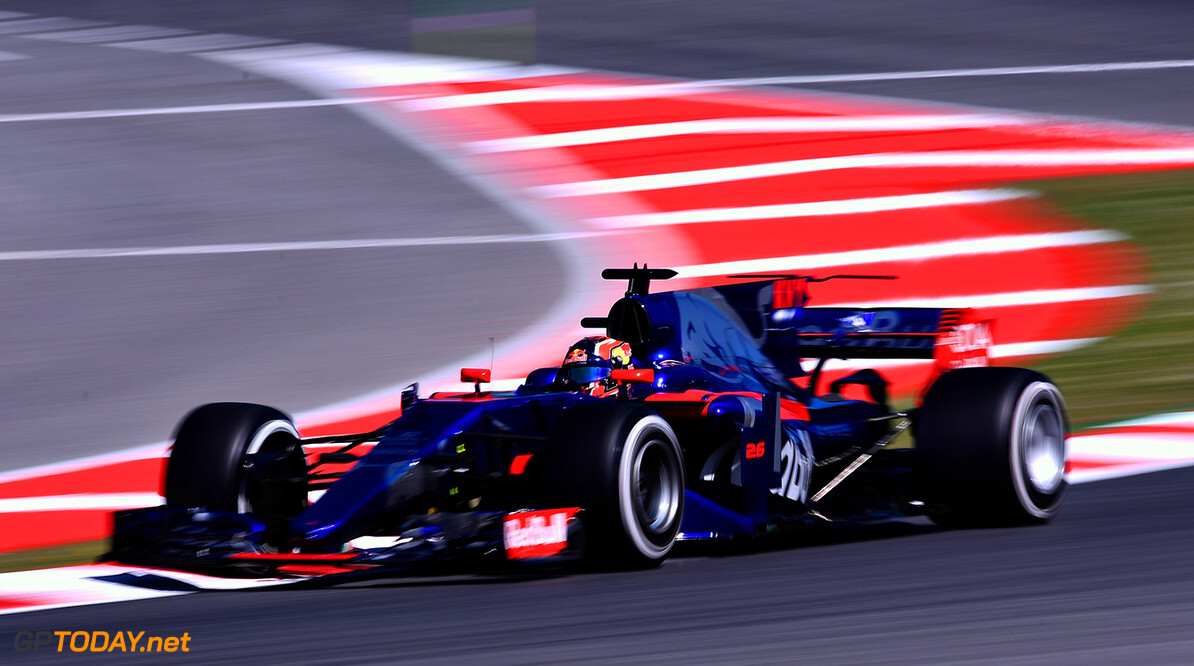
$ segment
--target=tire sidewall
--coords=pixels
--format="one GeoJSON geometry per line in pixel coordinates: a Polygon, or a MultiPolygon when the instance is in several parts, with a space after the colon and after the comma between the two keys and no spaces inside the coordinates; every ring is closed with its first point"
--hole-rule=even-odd
{"type": "Polygon", "coordinates": [[[1063,440],[1062,467],[1068,456],[1068,447],[1064,436],[1067,425],[1065,421],[1066,404],[1059,390],[1051,382],[1039,380],[1030,382],[1022,391],[1016,403],[1010,427],[1008,453],[1013,489],[1020,506],[1033,518],[1043,520],[1050,518],[1058,511],[1061,498],[1067,484],[1064,474],[1056,487],[1048,491],[1039,490],[1029,479],[1028,462],[1025,458],[1025,421],[1029,416],[1032,409],[1043,402],[1050,403],[1063,420],[1060,424],[1063,440]]]}
{"type": "Polygon", "coordinates": [[[658,415],[650,414],[635,421],[622,441],[617,470],[617,488],[620,519],[627,539],[634,550],[645,559],[655,561],[664,559],[672,548],[679,528],[682,511],[684,485],[681,452],[672,428],[658,415]],[[635,497],[637,489],[636,468],[640,467],[640,459],[651,452],[648,448],[665,447],[671,455],[663,462],[675,464],[665,472],[673,476],[673,481],[663,492],[677,494],[669,501],[670,507],[663,530],[652,531],[643,522],[644,516],[640,515],[635,497]]]}
{"type": "Polygon", "coordinates": [[[563,506],[580,507],[584,535],[582,551],[587,564],[597,568],[634,568],[659,564],[672,549],[682,519],[685,482],[682,452],[672,427],[653,410],[641,404],[594,399],[570,406],[564,410],[545,449],[538,455],[542,505],[546,507],[563,506]],[[650,446],[661,447],[655,452],[669,456],[678,472],[671,480],[677,503],[670,521],[651,534],[636,512],[634,469],[636,459],[650,446]]]}
{"type": "Polygon", "coordinates": [[[1057,512],[1066,484],[1064,477],[1051,492],[1033,488],[1025,455],[1025,421],[1042,401],[1051,404],[1059,417],[1063,448],[1069,424],[1065,402],[1056,386],[1041,373],[1023,368],[992,367],[953,370],[939,377],[927,393],[916,424],[917,467],[927,502],[945,512],[931,516],[938,523],[954,526],[1031,523],[1047,520],[1057,512]]]}
{"type": "Polygon", "coordinates": [[[192,508],[200,507],[210,511],[249,513],[254,509],[247,493],[248,474],[245,466],[246,456],[284,446],[289,439],[298,441],[299,435],[291,419],[280,411],[266,406],[243,403],[212,403],[195,409],[182,421],[177,429],[167,465],[164,490],[167,505],[192,508]]]}

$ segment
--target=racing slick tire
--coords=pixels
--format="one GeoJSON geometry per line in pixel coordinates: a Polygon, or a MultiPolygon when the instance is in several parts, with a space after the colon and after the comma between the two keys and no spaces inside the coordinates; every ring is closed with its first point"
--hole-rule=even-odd
{"type": "Polygon", "coordinates": [[[541,470],[545,500],[554,506],[580,506],[583,535],[582,555],[586,563],[597,568],[644,568],[656,566],[666,558],[675,543],[683,513],[685,485],[683,457],[675,432],[663,418],[646,406],[614,401],[603,401],[569,406],[543,454],[541,470]]]}
{"type": "Polygon", "coordinates": [[[209,511],[254,514],[266,524],[268,530],[280,528],[306,506],[306,462],[293,421],[285,414],[271,407],[244,403],[213,403],[198,407],[187,415],[177,428],[167,464],[164,488],[166,504],[171,507],[192,508],[200,507],[209,511]]]}
{"type": "Polygon", "coordinates": [[[1067,406],[1058,388],[1043,374],[1022,368],[982,367],[953,370],[940,376],[928,390],[918,418],[915,441],[917,466],[930,507],[939,509],[928,516],[939,525],[954,527],[994,525],[1021,525],[1047,521],[1057,512],[1065,489],[1066,434],[1069,426],[1067,406]]]}

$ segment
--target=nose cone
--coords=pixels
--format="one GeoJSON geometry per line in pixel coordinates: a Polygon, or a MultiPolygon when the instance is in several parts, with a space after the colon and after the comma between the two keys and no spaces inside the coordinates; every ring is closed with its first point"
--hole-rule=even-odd
{"type": "Polygon", "coordinates": [[[291,521],[292,543],[297,546],[317,546],[321,549],[332,548],[371,531],[383,524],[388,516],[400,513],[410,500],[424,491],[416,472],[418,460],[378,465],[360,463],[332,485],[325,494],[291,521]]]}

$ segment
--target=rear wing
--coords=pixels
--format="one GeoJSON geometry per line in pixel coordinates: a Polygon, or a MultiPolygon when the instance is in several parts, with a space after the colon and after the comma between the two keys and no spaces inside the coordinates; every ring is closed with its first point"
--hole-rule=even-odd
{"type": "Polygon", "coordinates": [[[802,376],[800,359],[917,359],[934,360],[937,371],[987,365],[992,344],[992,321],[979,318],[973,310],[963,308],[863,307],[807,307],[807,280],[782,280],[739,283],[714,288],[738,314],[767,356],[776,362],[789,377],[802,376]]]}
{"type": "Polygon", "coordinates": [[[932,358],[936,339],[944,318],[948,320],[956,311],[914,308],[882,309],[840,308],[803,308],[799,316],[783,329],[770,329],[780,337],[796,336],[800,353],[805,358],[932,358]]]}

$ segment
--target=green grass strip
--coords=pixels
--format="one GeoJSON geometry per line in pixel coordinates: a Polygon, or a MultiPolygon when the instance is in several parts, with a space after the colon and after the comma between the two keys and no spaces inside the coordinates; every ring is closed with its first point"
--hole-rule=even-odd
{"type": "Polygon", "coordinates": [[[1150,278],[1157,291],[1135,321],[1111,337],[1089,347],[1048,359],[1033,366],[1053,378],[1067,398],[1076,428],[1190,407],[1194,402],[1194,171],[1181,171],[1059,179],[1032,183],[1055,208],[1099,227],[1120,231],[1130,236],[1148,255],[1150,278]]]}
{"type": "Polygon", "coordinates": [[[19,551],[8,553],[0,553],[0,573],[74,565],[96,562],[100,556],[107,552],[108,545],[105,539],[52,547],[19,551]]]}
{"type": "Polygon", "coordinates": [[[409,6],[409,10],[411,18],[421,18],[458,15],[478,14],[491,12],[533,9],[535,3],[531,0],[412,0],[409,6]]]}

